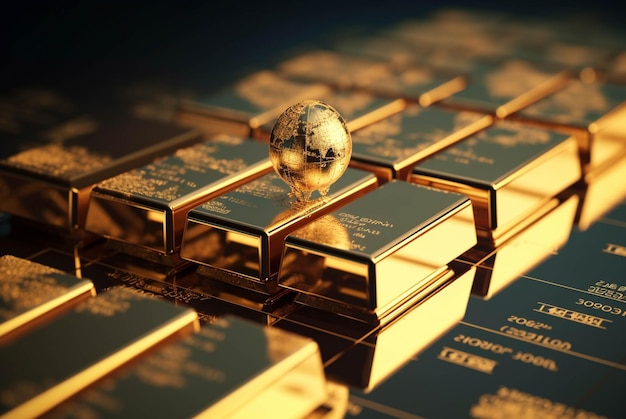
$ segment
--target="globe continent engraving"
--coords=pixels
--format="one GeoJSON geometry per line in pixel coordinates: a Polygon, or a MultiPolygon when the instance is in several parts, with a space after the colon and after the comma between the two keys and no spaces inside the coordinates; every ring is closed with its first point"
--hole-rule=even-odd
{"type": "Polygon", "coordinates": [[[305,100],[289,107],[279,116],[271,132],[269,150],[270,159],[276,172],[290,187],[293,195],[299,200],[309,200],[316,189],[322,197],[326,195],[331,185],[343,175],[349,165],[352,152],[352,140],[344,119],[332,106],[317,100],[305,100]]]}

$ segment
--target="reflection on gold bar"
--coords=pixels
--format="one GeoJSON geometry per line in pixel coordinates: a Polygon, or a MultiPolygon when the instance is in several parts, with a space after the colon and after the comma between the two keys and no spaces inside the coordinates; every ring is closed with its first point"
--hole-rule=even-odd
{"type": "MultiPolygon", "coordinates": [[[[352,133],[377,121],[383,120],[388,117],[399,112],[406,107],[406,102],[402,99],[394,99],[373,95],[367,92],[346,90],[333,90],[316,99],[329,105],[336,109],[346,122],[348,130],[352,133]]],[[[256,138],[269,142],[270,135],[276,121],[277,120],[273,119],[261,127],[255,135],[256,138]]]]}
{"type": "Polygon", "coordinates": [[[348,168],[341,178],[331,185],[328,194],[322,198],[316,191],[311,201],[295,201],[290,195],[290,189],[276,173],[270,173],[194,208],[189,212],[180,255],[184,259],[232,273],[221,278],[243,287],[271,293],[277,292],[275,281],[285,236],[295,229],[376,187],[376,177],[369,172],[348,168]]]}
{"type": "Polygon", "coordinates": [[[512,116],[512,118],[562,131],[578,138],[583,163],[585,172],[604,166],[611,160],[626,153],[626,86],[597,82],[586,83],[578,80],[571,80],[566,87],[550,95],[512,116]]]}
{"type": "Polygon", "coordinates": [[[42,321],[47,321],[85,299],[95,295],[94,284],[89,280],[80,279],[74,276],[44,265],[10,255],[0,256],[0,275],[2,283],[0,287],[0,343],[24,329],[42,321]]]}
{"type": "Polygon", "coordinates": [[[485,247],[478,246],[463,255],[462,259],[472,263],[479,263],[471,292],[486,299],[490,299],[511,283],[549,257],[557,252],[567,241],[570,235],[578,206],[579,200],[578,195],[571,195],[562,202],[558,203],[534,223],[516,234],[497,247],[485,247]]]}
{"type": "Polygon", "coordinates": [[[408,181],[412,167],[420,160],[492,124],[492,116],[477,113],[461,111],[453,111],[435,107],[424,108],[414,104],[408,106],[401,112],[372,124],[352,134],[352,155],[351,166],[375,172],[381,184],[393,178],[408,181]]]}
{"type": "Polygon", "coordinates": [[[412,298],[408,310],[351,348],[338,359],[328,365],[325,370],[330,378],[369,393],[385,381],[385,380],[459,322],[464,316],[470,294],[475,268],[468,265],[457,263],[458,271],[448,271],[447,281],[428,293],[419,293],[412,298]]]}
{"type": "Polygon", "coordinates": [[[44,224],[68,229],[84,227],[90,192],[93,184],[151,161],[156,157],[170,153],[183,146],[187,146],[199,140],[199,133],[195,130],[153,121],[144,120],[121,114],[99,114],[70,121],[56,128],[57,135],[35,145],[0,159],[0,210],[44,224]]]}
{"type": "Polygon", "coordinates": [[[409,101],[418,103],[423,106],[429,106],[463,89],[466,84],[466,79],[453,73],[447,75],[443,70],[435,71],[431,68],[414,66],[402,67],[393,66],[387,61],[328,50],[313,50],[288,59],[278,65],[278,70],[289,77],[302,80],[322,82],[341,89],[353,89],[366,91],[381,96],[405,99],[409,101]]]}
{"type": "Polygon", "coordinates": [[[294,308],[290,303],[293,295],[287,290],[282,290],[271,295],[253,289],[240,287],[230,282],[230,273],[199,264],[195,270],[187,274],[187,279],[193,281],[190,289],[213,300],[211,310],[216,306],[215,300],[225,302],[224,306],[228,312],[234,311],[241,317],[246,317],[246,313],[252,313],[255,320],[269,325],[273,323],[276,318],[291,312],[294,308]]]}
{"type": "Polygon", "coordinates": [[[190,309],[177,307],[158,299],[148,297],[126,288],[117,287],[86,300],[64,315],[58,317],[44,327],[33,330],[7,345],[0,347],[0,390],[2,394],[12,396],[0,398],[0,414],[10,417],[37,417],[121,366],[167,339],[182,333],[190,333],[199,326],[196,312],[190,309]]]}
{"type": "Polygon", "coordinates": [[[267,145],[245,138],[222,135],[190,147],[179,149],[174,154],[159,159],[145,166],[137,168],[108,179],[96,185],[93,189],[85,229],[105,237],[167,255],[177,252],[180,248],[187,212],[194,207],[226,191],[273,170],[267,152],[267,145]]]}
{"type": "Polygon", "coordinates": [[[106,418],[173,417],[200,417],[223,418],[279,417],[298,419],[305,417],[327,401],[329,396],[318,346],[313,340],[275,328],[265,327],[231,316],[224,316],[201,328],[198,332],[157,350],[103,382],[83,392],[52,411],[53,415],[65,416],[77,411],[89,413],[91,417],[106,418]]]}
{"type": "Polygon", "coordinates": [[[491,114],[500,118],[504,118],[555,91],[563,87],[571,77],[570,73],[556,68],[520,60],[510,60],[496,64],[476,63],[469,71],[467,86],[462,90],[442,100],[440,105],[457,109],[471,110],[491,114]]]}
{"type": "Polygon", "coordinates": [[[473,200],[477,232],[480,240],[500,244],[511,228],[519,229],[532,221],[532,215],[557,195],[581,179],[581,169],[576,138],[561,133],[501,120],[494,125],[461,141],[445,150],[419,163],[414,167],[411,177],[412,182],[468,195],[473,200]]]}
{"type": "Polygon", "coordinates": [[[612,162],[608,165],[594,169],[585,175],[584,182],[581,193],[581,200],[575,223],[581,231],[585,231],[595,222],[626,198],[626,155],[621,155],[618,160],[612,162]]]}
{"type": "Polygon", "coordinates": [[[304,83],[288,79],[276,72],[267,70],[262,70],[239,80],[236,84],[226,87],[220,91],[200,99],[184,101],[177,113],[176,120],[180,125],[197,127],[209,135],[225,133],[243,137],[251,137],[256,138],[257,131],[261,126],[275,120],[290,104],[314,97],[319,97],[326,94],[330,91],[330,87],[317,83],[304,83]]]}
{"type": "Polygon", "coordinates": [[[435,190],[406,182],[394,180],[335,211],[310,223],[287,236],[278,279],[279,286],[294,290],[299,294],[296,298],[299,302],[375,324],[395,310],[412,295],[432,286],[446,270],[446,265],[476,244],[476,238],[471,201],[467,197],[459,194],[435,190]],[[406,212],[397,212],[399,207],[411,209],[406,212]]]}

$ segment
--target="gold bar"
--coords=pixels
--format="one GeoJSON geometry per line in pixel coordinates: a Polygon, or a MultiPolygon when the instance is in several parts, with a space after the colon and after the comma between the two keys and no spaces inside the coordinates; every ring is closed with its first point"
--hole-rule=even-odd
{"type": "Polygon", "coordinates": [[[377,174],[379,181],[383,183],[392,179],[408,180],[413,166],[419,161],[490,125],[493,120],[493,116],[463,111],[454,111],[436,107],[425,108],[412,103],[400,112],[372,124],[352,134],[352,155],[351,166],[371,171],[377,174]]]}
{"type": "Polygon", "coordinates": [[[412,296],[438,283],[450,262],[477,243],[471,201],[463,195],[436,190],[402,181],[392,180],[373,191],[330,213],[292,232],[286,239],[278,279],[279,286],[296,291],[298,302],[375,324],[393,312],[412,296]],[[398,212],[398,208],[411,209],[398,212]]]}
{"type": "Polygon", "coordinates": [[[84,226],[91,188],[94,184],[140,165],[146,164],[155,158],[172,152],[179,148],[199,141],[199,131],[159,122],[139,119],[123,114],[101,113],[75,119],[51,128],[48,137],[31,144],[29,138],[21,138],[23,149],[13,154],[4,156],[0,159],[0,211],[52,226],[67,229],[78,229],[84,226]]]}
{"type": "Polygon", "coordinates": [[[43,321],[48,321],[87,298],[95,296],[95,288],[92,281],[78,278],[48,266],[10,255],[5,255],[0,258],[0,275],[2,282],[0,289],[0,343],[3,343],[35,325],[39,324],[43,321]]]}
{"type": "Polygon", "coordinates": [[[527,61],[514,59],[496,64],[476,63],[469,69],[467,87],[439,101],[442,106],[464,110],[470,110],[490,114],[500,118],[504,118],[535,102],[545,96],[563,87],[572,77],[570,73],[544,64],[541,65],[527,61]]]}
{"type": "Polygon", "coordinates": [[[227,314],[202,327],[197,333],[158,349],[104,382],[85,391],[52,411],[52,416],[63,417],[77,411],[90,413],[94,417],[136,418],[149,416],[233,418],[269,417],[279,413],[279,417],[298,419],[305,417],[327,401],[331,395],[328,391],[318,345],[311,339],[275,328],[265,327],[227,314]],[[245,355],[241,351],[246,348],[245,355]]]}
{"type": "Polygon", "coordinates": [[[331,88],[320,83],[306,83],[290,80],[277,72],[268,70],[263,70],[254,73],[215,93],[199,99],[183,101],[174,119],[181,125],[196,127],[209,135],[224,133],[242,137],[250,137],[257,138],[257,132],[260,127],[274,120],[290,105],[309,98],[322,96],[329,92],[331,88]]]}
{"type": "Polygon", "coordinates": [[[498,246],[476,246],[464,254],[461,259],[478,265],[472,287],[472,293],[485,299],[489,300],[513,282],[559,250],[566,243],[570,236],[579,204],[579,197],[574,193],[561,202],[555,199],[547,205],[548,211],[541,210],[542,214],[538,220],[511,237],[498,246]]]}
{"type": "Polygon", "coordinates": [[[293,230],[376,187],[376,177],[371,173],[347,167],[346,172],[331,186],[327,195],[323,197],[316,191],[310,201],[295,201],[290,195],[290,189],[276,173],[270,173],[207,202],[191,210],[188,215],[180,254],[181,258],[223,271],[224,275],[215,275],[220,279],[248,288],[272,294],[278,290],[275,282],[285,237],[293,230]]]}
{"type": "Polygon", "coordinates": [[[557,132],[506,121],[500,121],[494,125],[467,138],[416,165],[411,173],[411,182],[468,195],[474,204],[476,227],[479,240],[496,244],[501,243],[512,229],[520,229],[534,221],[532,215],[558,194],[581,180],[581,169],[576,138],[557,132]]]}
{"type": "Polygon", "coordinates": [[[165,255],[170,255],[179,251],[188,211],[206,201],[272,170],[266,145],[248,138],[220,135],[201,143],[177,150],[174,154],[156,160],[149,164],[112,177],[96,185],[93,189],[85,229],[108,238],[165,255]]]}
{"type": "Polygon", "coordinates": [[[41,328],[36,329],[5,346],[0,347],[0,388],[3,394],[13,396],[0,398],[0,414],[7,418],[34,417],[39,416],[118,368],[169,338],[196,330],[199,325],[196,312],[187,308],[182,308],[122,287],[118,287],[100,294],[81,303],[72,310],[41,328]]]}
{"type": "Polygon", "coordinates": [[[608,164],[613,159],[626,153],[626,87],[597,81],[591,82],[585,82],[578,80],[571,80],[566,86],[510,117],[514,119],[560,131],[578,137],[583,169],[585,173],[608,164]]]}
{"type": "Polygon", "coordinates": [[[386,61],[360,55],[320,49],[306,52],[286,60],[278,64],[277,69],[288,77],[300,80],[324,83],[340,89],[352,89],[361,90],[384,97],[401,98],[425,106],[429,106],[465,88],[466,84],[466,78],[454,73],[448,74],[441,70],[436,71],[427,67],[410,66],[402,67],[394,66],[386,61]]]}
{"type": "Polygon", "coordinates": [[[350,348],[340,357],[327,365],[326,372],[329,378],[345,383],[366,393],[372,392],[394,373],[463,319],[469,299],[475,268],[469,265],[456,264],[457,270],[448,270],[444,276],[447,280],[429,292],[417,293],[406,306],[407,310],[350,348]]]}

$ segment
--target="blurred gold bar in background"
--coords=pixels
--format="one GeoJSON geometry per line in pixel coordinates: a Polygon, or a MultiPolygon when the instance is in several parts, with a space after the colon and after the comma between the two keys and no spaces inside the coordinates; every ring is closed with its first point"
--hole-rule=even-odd
{"type": "Polygon", "coordinates": [[[274,71],[268,70],[263,70],[248,75],[234,84],[227,86],[216,92],[197,99],[189,99],[182,102],[174,118],[179,125],[196,127],[208,135],[224,133],[244,137],[251,137],[256,138],[258,129],[263,125],[275,120],[287,107],[304,99],[316,98],[324,95],[331,91],[330,87],[321,83],[310,83],[291,80],[274,71]]]}
{"type": "Polygon", "coordinates": [[[320,82],[342,89],[349,89],[369,92],[380,96],[405,99],[410,102],[418,103],[423,106],[429,106],[463,89],[466,85],[466,78],[455,73],[441,70],[436,71],[431,68],[423,66],[410,66],[402,67],[394,66],[390,62],[369,57],[336,51],[319,49],[302,53],[283,61],[277,65],[277,70],[287,76],[294,79],[320,82]]]}
{"type": "Polygon", "coordinates": [[[474,112],[454,111],[436,107],[422,107],[412,103],[400,112],[363,128],[352,134],[352,155],[351,166],[373,171],[381,183],[393,179],[408,180],[412,167],[419,161],[490,125],[493,119],[491,116],[474,112]]]}
{"type": "Polygon", "coordinates": [[[249,138],[221,135],[195,145],[177,150],[174,154],[159,159],[150,164],[129,171],[108,179],[96,185],[93,190],[85,228],[91,232],[136,247],[166,255],[176,253],[180,248],[188,211],[206,201],[272,170],[272,166],[267,153],[267,146],[249,138]]]}
{"type": "Polygon", "coordinates": [[[468,82],[465,88],[443,99],[439,105],[462,110],[471,110],[490,114],[500,118],[504,118],[547,95],[563,87],[572,77],[570,73],[558,67],[516,59],[494,62],[476,62],[467,72],[468,82]]]}
{"type": "Polygon", "coordinates": [[[280,417],[297,419],[305,417],[327,401],[331,395],[328,391],[318,346],[313,340],[275,328],[265,328],[261,325],[227,314],[204,326],[197,332],[150,353],[137,362],[126,367],[106,381],[92,386],[53,410],[50,416],[59,417],[72,416],[76,412],[89,412],[97,417],[135,418],[148,416],[155,417],[210,417],[247,419],[260,413],[281,411],[280,417]],[[245,356],[234,357],[233,353],[245,352],[245,356]]]}
{"type": "Polygon", "coordinates": [[[578,137],[583,168],[585,173],[602,167],[626,154],[626,87],[598,81],[586,82],[578,80],[572,80],[563,88],[511,116],[512,119],[561,131],[578,137]]]}
{"type": "Polygon", "coordinates": [[[93,282],[87,279],[82,279],[51,267],[10,255],[0,256],[0,275],[2,282],[0,289],[0,342],[10,339],[17,333],[31,325],[40,323],[62,313],[86,298],[94,296],[96,291],[93,282]]]}
{"type": "MultiPolygon", "coordinates": [[[[338,111],[345,121],[349,131],[353,133],[377,121],[384,120],[390,116],[402,111],[406,106],[406,102],[402,99],[395,99],[379,96],[362,91],[344,90],[332,90],[315,99],[330,105],[338,111]]],[[[254,132],[255,138],[265,141],[269,141],[270,135],[277,119],[273,119],[254,132]]]]}
{"type": "Polygon", "coordinates": [[[28,147],[0,159],[0,210],[43,224],[66,229],[76,229],[84,227],[91,190],[94,184],[141,165],[147,164],[157,157],[169,154],[180,148],[200,141],[199,131],[160,122],[136,118],[119,112],[88,115],[65,123],[55,128],[58,135],[49,137],[33,145],[30,138],[22,139],[28,147]]]}

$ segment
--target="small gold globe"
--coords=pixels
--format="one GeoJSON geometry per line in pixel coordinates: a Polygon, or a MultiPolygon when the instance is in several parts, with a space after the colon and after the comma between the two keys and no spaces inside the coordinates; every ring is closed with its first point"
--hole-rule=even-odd
{"type": "Polygon", "coordinates": [[[328,192],[329,188],[346,170],[351,159],[352,143],[350,133],[343,118],[332,106],[317,100],[305,100],[289,107],[279,116],[271,132],[269,150],[270,159],[276,172],[290,187],[293,195],[299,200],[309,200],[316,189],[323,198],[328,192]]]}

